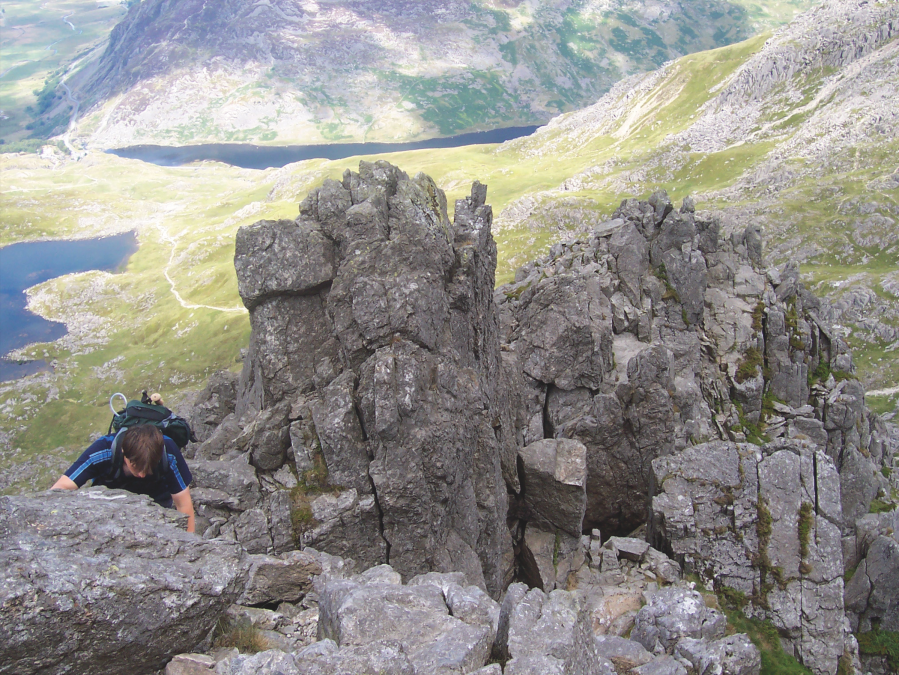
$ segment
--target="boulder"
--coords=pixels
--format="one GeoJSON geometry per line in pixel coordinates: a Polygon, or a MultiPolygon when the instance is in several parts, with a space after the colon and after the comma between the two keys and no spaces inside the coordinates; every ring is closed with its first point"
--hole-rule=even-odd
{"type": "Polygon", "coordinates": [[[586,448],[579,441],[546,439],[530,444],[519,452],[522,467],[521,478],[525,513],[524,518],[540,527],[553,529],[558,528],[572,537],[580,538],[586,500],[586,448]]]}
{"type": "Polygon", "coordinates": [[[122,663],[128,663],[128,672],[149,674],[159,672],[173,655],[189,651],[211,631],[219,617],[244,589],[250,560],[238,544],[222,541],[207,541],[184,531],[185,516],[159,507],[143,496],[93,487],[75,492],[52,491],[33,496],[0,497],[0,608],[0,631],[5,637],[0,643],[0,662],[12,673],[122,673],[122,663]]]}
{"type": "Polygon", "coordinates": [[[664,655],[654,659],[648,663],[630,670],[631,675],[689,675],[687,670],[683,664],[672,656],[664,655]]]}
{"type": "Polygon", "coordinates": [[[644,665],[653,660],[653,655],[644,648],[639,642],[612,635],[596,635],[595,640],[596,651],[599,656],[611,660],[620,668],[629,669],[644,665]]]}
{"type": "Polygon", "coordinates": [[[745,634],[737,634],[710,641],[685,638],[678,641],[675,652],[678,657],[690,663],[699,675],[718,673],[722,675],[759,675],[761,668],[761,655],[758,649],[745,634]]]}
{"type": "Polygon", "coordinates": [[[525,529],[520,545],[519,562],[519,576],[531,586],[548,592],[556,588],[567,588],[569,574],[576,570],[585,562],[586,552],[579,537],[574,537],[560,530],[547,530],[528,524],[525,529]]]}
{"type": "Polygon", "coordinates": [[[166,666],[164,675],[208,675],[215,672],[214,670],[216,662],[213,658],[204,654],[181,654],[174,657],[166,666]]]}
{"type": "MultiPolygon", "coordinates": [[[[335,580],[326,582],[321,592],[319,638],[332,640],[342,650],[347,647],[358,648],[387,641],[398,643],[416,672],[443,674],[470,672],[483,666],[488,658],[496,635],[491,614],[498,614],[498,610],[462,611],[459,616],[453,615],[441,585],[423,581],[414,585],[404,586],[399,583],[399,575],[385,565],[348,580],[335,580]]],[[[471,609],[472,603],[459,596],[477,597],[477,589],[450,588],[450,603],[471,609]]],[[[481,595],[481,605],[492,600],[481,595]]]]}
{"type": "Polygon", "coordinates": [[[678,587],[668,587],[657,591],[648,595],[647,603],[637,614],[631,638],[645,647],[648,651],[658,654],[671,653],[682,638],[713,640],[724,636],[726,625],[726,617],[720,612],[706,606],[702,597],[698,592],[678,587]]]}
{"type": "Polygon", "coordinates": [[[252,564],[249,571],[248,581],[239,602],[243,605],[259,605],[277,602],[298,602],[311,590],[314,576],[322,573],[323,569],[317,557],[311,553],[303,551],[292,551],[276,557],[265,555],[251,556],[252,564]]]}
{"type": "Polygon", "coordinates": [[[562,590],[555,590],[548,594],[538,589],[532,589],[522,596],[516,595],[519,599],[514,605],[508,608],[508,633],[500,636],[502,640],[497,646],[500,652],[510,654],[503,672],[507,675],[564,675],[568,673],[596,673],[600,667],[600,658],[597,654],[589,624],[579,605],[576,595],[562,590]]]}

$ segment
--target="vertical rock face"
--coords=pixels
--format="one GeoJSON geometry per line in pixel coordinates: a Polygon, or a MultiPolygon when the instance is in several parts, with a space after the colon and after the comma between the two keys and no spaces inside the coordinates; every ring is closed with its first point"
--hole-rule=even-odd
{"type": "Polygon", "coordinates": [[[691,199],[676,211],[664,191],[645,201],[625,200],[610,221],[598,224],[589,238],[555,245],[548,256],[518,269],[514,283],[496,289],[506,368],[522,392],[517,433],[520,448],[548,438],[580,440],[587,448],[587,502],[583,529],[599,528],[604,534],[625,534],[644,522],[652,460],[702,442],[723,439],[737,442],[792,438],[811,440],[827,453],[840,474],[843,520],[837,524],[848,534],[879,491],[890,492],[879,470],[896,448],[881,420],[864,406],[864,387],[850,376],[854,369],[847,345],[833,328],[833,309],[801,286],[797,264],[767,270],[763,265],[762,234],[757,224],[724,238],[717,223],[695,213],[691,199]]]}
{"type": "Polygon", "coordinates": [[[408,176],[388,163],[362,163],[358,173],[347,172],[341,182],[327,181],[301,204],[298,221],[264,221],[239,231],[235,259],[241,295],[251,313],[252,339],[240,384],[238,413],[275,416],[283,405],[286,412],[274,429],[292,429],[285,441],[269,436],[252,460],[259,469],[274,470],[291,453],[299,468],[302,454],[288,438],[303,425],[313,454],[319,453],[327,467],[330,486],[345,497],[326,495],[311,503],[315,521],[304,536],[304,543],[326,549],[348,542],[365,565],[388,562],[406,577],[426,571],[461,571],[496,594],[508,580],[511,568],[511,542],[505,524],[507,504],[503,474],[515,475],[515,439],[503,437],[501,422],[510,416],[501,372],[493,292],[496,249],[490,231],[492,211],[485,203],[486,187],[475,183],[470,197],[456,203],[454,223],[448,220],[445,196],[426,175],[408,176]]]}
{"type": "MultiPolygon", "coordinates": [[[[588,240],[555,246],[548,257],[520,269],[514,283],[497,290],[497,299],[509,370],[523,382],[525,408],[518,439],[522,447],[544,438],[568,438],[580,441],[587,447],[587,502],[583,530],[599,527],[603,532],[625,534],[644,521],[650,460],[686,446],[690,438],[718,436],[700,384],[711,364],[704,354],[700,327],[710,325],[708,307],[717,307],[716,295],[732,295],[735,270],[739,270],[756,296],[765,290],[764,276],[754,270],[745,248],[738,252],[732,242],[718,242],[718,224],[697,219],[690,206],[676,212],[665,194],[657,193],[647,202],[626,199],[610,221],[599,225],[588,240]]],[[[729,349],[753,344],[749,316],[751,306],[739,299],[720,332],[729,349]]],[[[711,383],[710,392],[727,398],[726,382],[711,383]]]]}
{"type": "Polygon", "coordinates": [[[755,445],[720,442],[696,446],[674,456],[656,459],[652,465],[657,494],[653,499],[649,535],[654,547],[671,552],[690,571],[721,588],[726,587],[738,591],[756,614],[772,621],[789,641],[801,662],[816,672],[834,673],[844,650],[843,565],[841,542],[842,515],[839,476],[831,460],[819,449],[805,441],[783,440],[759,448],[755,445]]]}

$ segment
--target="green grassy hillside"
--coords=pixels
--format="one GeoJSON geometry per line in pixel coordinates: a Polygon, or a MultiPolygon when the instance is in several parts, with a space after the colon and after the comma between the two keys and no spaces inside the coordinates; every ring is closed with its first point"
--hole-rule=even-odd
{"type": "Polygon", "coordinates": [[[125,2],[98,2],[94,0],[7,0],[0,8],[0,118],[0,138],[7,148],[34,148],[40,141],[67,124],[71,109],[59,85],[72,65],[78,63],[95,48],[104,45],[113,26],[126,14],[125,2]]]}

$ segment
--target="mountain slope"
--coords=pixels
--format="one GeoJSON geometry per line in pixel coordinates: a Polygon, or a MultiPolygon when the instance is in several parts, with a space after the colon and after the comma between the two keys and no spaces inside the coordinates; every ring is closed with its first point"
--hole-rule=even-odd
{"type": "MultiPolygon", "coordinates": [[[[761,45],[761,39],[708,54],[691,55],[652,73],[621,82],[593,107],[558,118],[529,138],[508,144],[508,150],[529,158],[552,157],[571,168],[571,175],[552,189],[514,201],[497,219],[510,238],[523,239],[525,232],[580,228],[585,212],[607,212],[624,196],[643,195],[663,187],[679,197],[692,193],[699,206],[716,212],[733,232],[754,221],[764,226],[770,262],[797,259],[816,291],[838,301],[869,384],[899,382],[899,364],[895,358],[899,335],[899,162],[899,119],[894,102],[899,94],[899,4],[832,0],[804,15],[761,45]]],[[[517,264],[533,255],[526,247],[517,253],[507,249],[517,264]]]]}
{"type": "Polygon", "coordinates": [[[555,114],[591,103],[623,76],[655,68],[671,58],[748,38],[762,27],[782,22],[814,1],[697,0],[687,3],[650,0],[383,1],[341,0],[325,3],[312,0],[259,0],[253,4],[237,0],[144,0],[115,28],[102,60],[85,70],[82,90],[95,105],[81,129],[96,144],[106,147],[148,142],[172,144],[203,141],[326,142],[340,139],[393,140],[545,121],[555,114]]]}
{"type": "MultiPolygon", "coordinates": [[[[468,194],[475,178],[488,185],[488,198],[495,208],[500,282],[511,280],[517,266],[545,253],[548,244],[588,230],[611,215],[624,198],[666,189],[676,202],[692,193],[700,209],[716,210],[730,233],[753,223],[763,226],[769,266],[792,258],[801,261],[803,282],[835,301],[871,405],[882,412],[896,408],[899,391],[872,397],[871,388],[891,390],[899,383],[898,335],[899,290],[897,132],[891,101],[899,98],[894,28],[899,4],[832,0],[793,29],[674,61],[656,72],[619,84],[593,107],[563,116],[530,137],[502,145],[408,152],[388,157],[408,173],[427,172],[447,193],[449,203],[468,194]],[[736,83],[761,81],[769,63],[793,45],[812,44],[818,27],[833,38],[826,48],[801,47],[792,74],[786,68],[756,105],[749,98],[722,100],[723,92],[742,91],[736,83]],[[716,126],[736,128],[743,110],[757,109],[753,124],[721,144],[705,148],[716,126]],[[843,52],[858,55],[834,65],[814,60],[843,52]]],[[[212,370],[232,366],[250,331],[245,314],[229,311],[239,307],[233,261],[236,228],[263,218],[293,218],[310,187],[358,166],[358,157],[334,162],[315,160],[259,172],[206,163],[167,169],[91,151],[84,161],[1,155],[4,243],[42,238],[72,238],[135,229],[142,245],[123,274],[87,274],[50,281],[30,291],[31,305],[44,316],[65,321],[71,330],[66,339],[21,350],[17,357],[54,360],[56,370],[0,386],[0,467],[21,467],[0,477],[0,491],[51,477],[92,432],[108,424],[108,395],[115,391],[161,390],[174,405],[185,390],[200,388],[212,370]]]]}

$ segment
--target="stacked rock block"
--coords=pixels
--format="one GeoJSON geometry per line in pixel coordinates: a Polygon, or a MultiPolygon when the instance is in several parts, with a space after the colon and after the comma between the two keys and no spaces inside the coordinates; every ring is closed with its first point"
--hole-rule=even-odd
{"type": "Polygon", "coordinates": [[[509,415],[502,385],[493,292],[496,249],[490,231],[492,211],[485,203],[486,187],[475,184],[470,197],[456,203],[454,222],[448,220],[445,196],[426,175],[408,176],[388,163],[361,163],[359,173],[346,172],[341,182],[327,181],[306,198],[296,221],[264,221],[239,231],[235,259],[241,296],[250,312],[253,335],[238,389],[237,416],[253,415],[255,430],[244,446],[258,470],[275,471],[290,458],[300,472],[316,461],[325,462],[329,492],[311,501],[311,516],[300,543],[352,555],[365,566],[389,562],[406,577],[424,572],[462,570],[494,594],[511,578],[512,548],[506,525],[507,497],[502,473],[513,474],[515,446],[503,436],[501,421],[509,415]]]}

